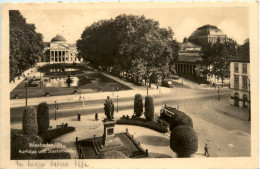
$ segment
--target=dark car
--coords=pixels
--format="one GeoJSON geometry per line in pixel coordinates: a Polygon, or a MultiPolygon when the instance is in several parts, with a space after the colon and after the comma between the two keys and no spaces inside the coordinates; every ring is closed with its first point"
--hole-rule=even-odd
{"type": "Polygon", "coordinates": [[[164,79],[166,80],[162,80],[162,86],[173,88],[174,86],[172,80],[168,79],[164,79]]]}

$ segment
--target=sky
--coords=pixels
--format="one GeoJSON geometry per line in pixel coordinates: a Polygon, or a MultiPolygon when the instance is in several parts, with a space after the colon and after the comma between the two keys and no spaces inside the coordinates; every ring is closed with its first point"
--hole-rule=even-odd
{"type": "Polygon", "coordinates": [[[194,31],[199,27],[208,24],[215,25],[225,33],[229,37],[237,41],[238,44],[243,44],[246,39],[249,38],[249,12],[247,7],[215,7],[181,8],[151,8],[128,8],[124,9],[120,8],[103,8],[73,9],[69,9],[63,10],[59,9],[39,10],[30,9],[26,10],[19,10],[26,19],[28,23],[33,23],[36,27],[36,31],[43,34],[44,41],[49,43],[51,39],[58,34],[62,35],[69,43],[75,43],[80,37],[85,28],[93,23],[103,19],[107,19],[114,18],[121,14],[143,15],[147,18],[159,21],[161,27],[168,28],[166,27],[171,27],[174,33],[174,37],[177,41],[182,42],[184,37],[189,37],[193,31],[194,31]]]}

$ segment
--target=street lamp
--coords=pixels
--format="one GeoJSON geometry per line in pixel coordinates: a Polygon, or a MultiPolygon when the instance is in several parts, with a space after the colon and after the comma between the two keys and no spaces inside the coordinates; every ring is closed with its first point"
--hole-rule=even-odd
{"type": "Polygon", "coordinates": [[[220,93],[219,89],[219,85],[218,88],[218,101],[220,100],[219,91],[220,93]]]}
{"type": "Polygon", "coordinates": [[[117,114],[118,112],[118,94],[117,96],[117,114]]]}
{"type": "Polygon", "coordinates": [[[25,87],[26,89],[25,94],[25,98],[26,104],[25,104],[27,108],[27,100],[28,86],[28,82],[29,81],[25,80],[25,87]]]}
{"type": "Polygon", "coordinates": [[[58,109],[58,104],[56,100],[55,99],[54,105],[55,103],[54,107],[55,105],[54,111],[55,109],[55,121],[57,118],[56,113],[59,108],[58,109]]]}

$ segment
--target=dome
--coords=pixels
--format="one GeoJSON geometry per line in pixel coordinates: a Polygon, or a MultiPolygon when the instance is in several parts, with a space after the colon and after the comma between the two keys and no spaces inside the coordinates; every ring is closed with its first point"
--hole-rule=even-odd
{"type": "Polygon", "coordinates": [[[66,41],[66,39],[62,36],[57,34],[54,38],[51,39],[51,42],[57,42],[62,41],[66,41]]]}
{"type": "Polygon", "coordinates": [[[198,29],[194,31],[189,38],[190,39],[202,36],[206,36],[210,35],[217,36],[225,36],[225,34],[219,29],[215,26],[213,25],[208,25],[210,24],[206,25],[205,25],[201,27],[197,28],[198,29]]]}

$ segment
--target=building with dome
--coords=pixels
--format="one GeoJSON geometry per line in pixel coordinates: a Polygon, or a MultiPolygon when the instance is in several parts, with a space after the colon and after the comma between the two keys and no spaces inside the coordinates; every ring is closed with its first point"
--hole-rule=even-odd
{"type": "Polygon", "coordinates": [[[211,25],[207,24],[209,25],[205,25],[198,28],[192,33],[188,39],[188,41],[194,43],[198,45],[204,46],[208,44],[209,43],[216,43],[219,38],[222,43],[226,41],[227,37],[222,31],[215,26],[211,25]]]}
{"type": "Polygon", "coordinates": [[[55,37],[51,39],[51,42],[49,42],[45,43],[45,53],[47,54],[43,60],[52,64],[53,63],[79,63],[80,61],[77,56],[77,51],[76,44],[69,44],[64,37],[60,35],[56,35],[55,37]]]}
{"type": "Polygon", "coordinates": [[[227,37],[220,29],[215,26],[207,24],[196,29],[188,38],[184,38],[183,43],[179,43],[180,49],[178,55],[178,60],[175,64],[175,66],[177,74],[193,79],[199,80],[199,82],[212,81],[216,81],[216,79],[211,79],[206,75],[202,73],[204,69],[201,65],[202,59],[201,55],[201,51],[202,47],[210,43],[216,43],[218,39],[222,42],[224,43],[227,39],[227,37]]]}

